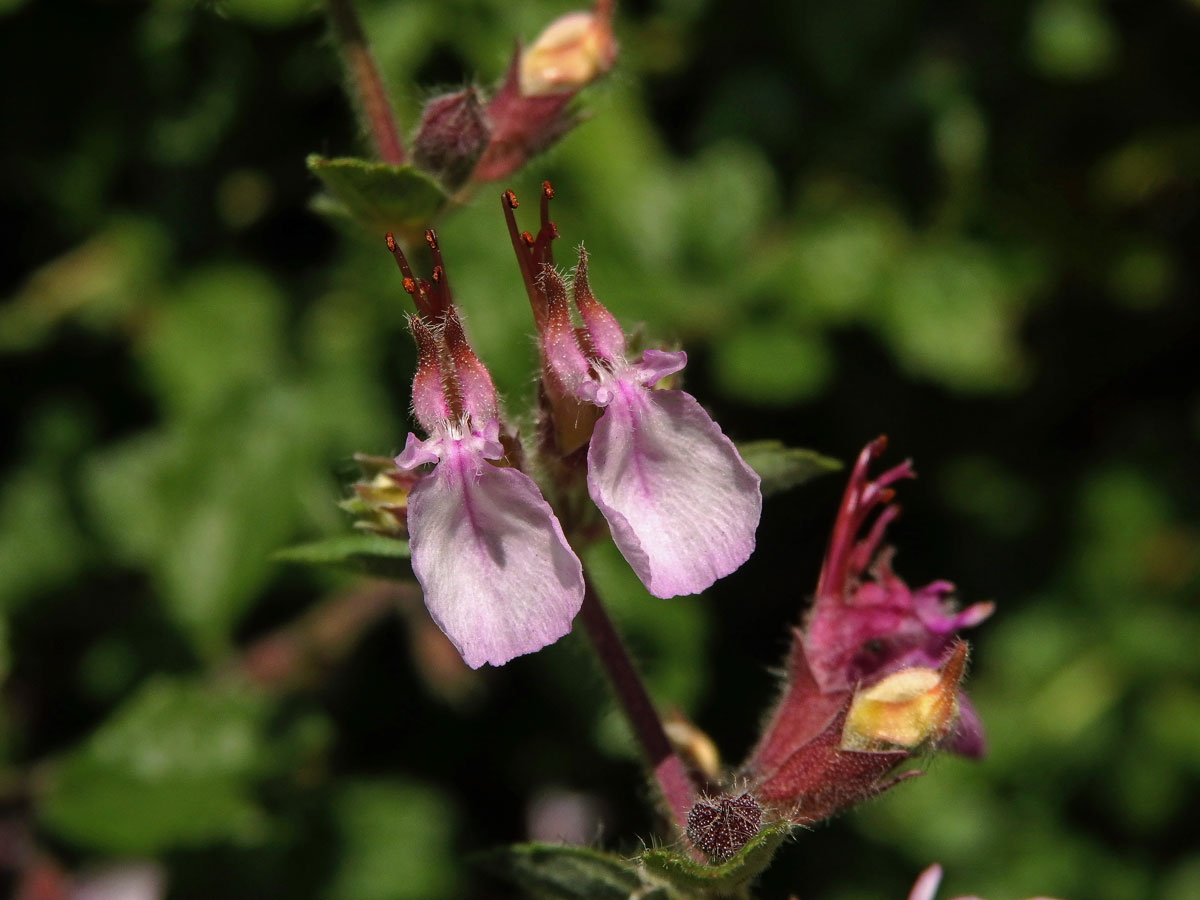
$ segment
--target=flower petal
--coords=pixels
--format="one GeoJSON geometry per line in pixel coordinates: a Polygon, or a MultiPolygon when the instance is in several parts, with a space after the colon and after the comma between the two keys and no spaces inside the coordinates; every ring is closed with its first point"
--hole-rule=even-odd
{"type": "Polygon", "coordinates": [[[652,594],[661,598],[700,592],[744,563],[753,550],[762,503],[758,475],[741,459],[732,443],[692,396],[680,391],[648,391],[633,380],[620,379],[614,385],[614,396],[595,426],[588,454],[588,485],[591,496],[606,517],[618,548],[652,594]]]}
{"type": "Polygon", "coordinates": [[[933,900],[942,878],[942,870],[939,864],[933,864],[921,872],[909,895],[907,900],[933,900]]]}
{"type": "Polygon", "coordinates": [[[399,469],[410,470],[425,464],[438,462],[441,439],[428,439],[423,441],[414,434],[410,432],[407,437],[405,448],[394,460],[399,469]]]}
{"type": "Polygon", "coordinates": [[[473,669],[485,663],[500,665],[517,656],[540,649],[568,633],[584,594],[581,565],[565,538],[560,525],[532,479],[517,470],[492,466],[478,452],[457,441],[449,443],[440,464],[414,487],[407,502],[413,569],[423,588],[429,613],[473,669]]]}
{"type": "Polygon", "coordinates": [[[638,378],[646,387],[651,387],[663,378],[681,371],[687,364],[686,351],[665,351],[653,349],[648,349],[643,352],[641,360],[635,366],[638,378]]]}

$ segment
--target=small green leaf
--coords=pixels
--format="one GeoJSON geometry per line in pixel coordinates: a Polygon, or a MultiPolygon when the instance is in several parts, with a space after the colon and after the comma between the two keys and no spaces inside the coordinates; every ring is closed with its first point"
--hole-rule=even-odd
{"type": "Polygon", "coordinates": [[[649,900],[665,897],[660,890],[647,890],[634,862],[584,847],[546,844],[522,844],[498,849],[475,857],[477,864],[494,875],[519,887],[538,900],[628,900],[632,895],[649,900]]]}
{"type": "Polygon", "coordinates": [[[294,546],[277,551],[272,557],[275,561],[313,565],[333,566],[385,577],[411,577],[409,545],[406,541],[374,534],[348,534],[294,546]]]}
{"type": "Polygon", "coordinates": [[[768,866],[781,842],[790,833],[791,827],[785,822],[765,827],[735,855],[723,863],[706,865],[678,855],[666,849],[649,849],[639,858],[647,874],[674,889],[685,893],[700,892],[707,896],[723,897],[735,894],[768,866]]]}
{"type": "Polygon", "coordinates": [[[787,447],[778,440],[761,440],[738,445],[738,451],[746,462],[761,476],[763,496],[767,496],[790,489],[818,476],[840,470],[843,463],[811,450],[787,447]]]}
{"type": "Polygon", "coordinates": [[[89,848],[113,855],[154,854],[169,848],[254,838],[262,829],[261,813],[252,801],[253,782],[264,769],[270,755],[263,744],[263,730],[270,708],[264,697],[244,685],[230,682],[215,684],[163,677],[148,682],[83,744],[53,766],[39,811],[44,824],[63,837],[89,848]]]}
{"type": "MultiPolygon", "coordinates": [[[[409,237],[420,234],[450,201],[448,195],[431,176],[411,166],[400,166],[351,158],[330,159],[313,153],[306,160],[307,169],[319,178],[342,212],[372,230],[380,232],[390,231],[409,237]]],[[[338,208],[321,200],[317,207],[324,212],[332,212],[338,208]]]]}

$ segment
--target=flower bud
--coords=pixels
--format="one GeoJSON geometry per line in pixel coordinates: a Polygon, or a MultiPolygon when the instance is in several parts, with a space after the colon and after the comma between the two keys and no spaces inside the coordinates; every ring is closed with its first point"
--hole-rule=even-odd
{"type": "Polygon", "coordinates": [[[378,457],[356,454],[355,458],[364,476],[352,485],[354,495],[340,502],[340,507],[355,517],[354,528],[400,539],[407,539],[407,498],[416,478],[415,474],[398,469],[390,457],[378,457]]]}
{"type": "Polygon", "coordinates": [[[491,139],[491,126],[475,89],[470,87],[462,91],[433,98],[425,105],[417,132],[412,143],[414,163],[440,180],[447,189],[454,190],[462,186],[468,179],[475,165],[491,139]]]}
{"type": "Polygon", "coordinates": [[[579,119],[567,109],[576,92],[613,66],[617,47],[611,31],[611,0],[598,0],[593,11],[572,13],[557,20],[549,26],[530,48],[522,52],[519,46],[513,56],[504,79],[487,104],[486,115],[491,128],[489,141],[472,174],[473,179],[480,182],[497,180],[514,172],[565,134],[579,119]]]}
{"type": "Polygon", "coordinates": [[[593,12],[578,11],[564,15],[550,24],[521,56],[519,66],[520,89],[523,96],[531,97],[568,92],[581,88],[609,70],[615,61],[617,48],[611,27],[611,5],[601,2],[593,12]]]}

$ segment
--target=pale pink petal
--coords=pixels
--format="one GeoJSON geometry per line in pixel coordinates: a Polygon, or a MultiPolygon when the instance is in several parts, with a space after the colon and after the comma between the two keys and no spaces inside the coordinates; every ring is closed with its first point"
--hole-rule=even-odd
{"type": "Polygon", "coordinates": [[[410,470],[424,464],[438,462],[441,439],[437,438],[422,441],[414,434],[410,432],[407,437],[405,448],[395,459],[396,464],[400,469],[410,470]]]}
{"type": "Polygon", "coordinates": [[[636,367],[638,377],[646,386],[650,387],[663,378],[680,371],[686,366],[687,358],[685,351],[667,351],[648,349],[643,352],[641,360],[636,367]]]}
{"type": "Polygon", "coordinates": [[[596,425],[588,453],[588,485],[590,494],[607,519],[618,548],[652,594],[661,598],[700,592],[744,563],[753,550],[761,508],[759,477],[739,456],[734,446],[692,396],[679,391],[649,391],[630,378],[613,382],[614,395],[596,425]]]}
{"type": "Polygon", "coordinates": [[[938,863],[930,866],[920,874],[908,896],[907,900],[933,900],[942,878],[942,870],[938,863]]]}
{"type": "Polygon", "coordinates": [[[480,452],[459,441],[446,441],[441,462],[413,488],[407,504],[413,570],[422,585],[430,615],[473,669],[485,663],[500,665],[519,655],[536,651],[567,634],[582,602],[584,588],[580,562],[567,543],[558,521],[531,478],[512,468],[498,468],[485,461],[480,452]]]}

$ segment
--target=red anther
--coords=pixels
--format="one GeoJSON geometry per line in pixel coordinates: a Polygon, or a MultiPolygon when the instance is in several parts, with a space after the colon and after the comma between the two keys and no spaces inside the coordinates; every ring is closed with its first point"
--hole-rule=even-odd
{"type": "Polygon", "coordinates": [[[546,198],[551,199],[554,197],[554,191],[550,182],[547,180],[542,182],[542,190],[543,194],[546,198]]]}
{"type": "Polygon", "coordinates": [[[533,248],[535,244],[535,240],[532,234],[527,231],[522,231],[520,237],[523,243],[529,248],[533,248]]]}
{"type": "Polygon", "coordinates": [[[872,457],[877,457],[885,451],[888,443],[887,435],[880,435],[867,446],[872,457]]]}
{"type": "Polygon", "coordinates": [[[402,283],[404,290],[411,295],[415,295],[417,291],[417,286],[413,278],[409,277],[404,277],[402,283]]]}
{"type": "Polygon", "coordinates": [[[433,282],[439,285],[443,282],[444,276],[444,267],[440,266],[434,266],[431,277],[433,282]]]}
{"type": "Polygon", "coordinates": [[[878,493],[878,502],[885,504],[889,503],[896,497],[896,491],[892,488],[885,488],[878,493]]]}
{"type": "Polygon", "coordinates": [[[425,240],[431,251],[435,252],[439,250],[437,242],[436,232],[432,228],[426,230],[424,234],[425,240]]]}
{"type": "MultiPolygon", "coordinates": [[[[386,238],[387,247],[392,254],[402,274],[406,281],[413,281],[413,274],[406,258],[399,244],[391,233],[387,233],[386,238]]],[[[406,287],[406,291],[413,292],[406,287]]]]}
{"type": "Polygon", "coordinates": [[[509,209],[514,210],[518,208],[519,202],[515,194],[512,190],[506,190],[502,196],[503,201],[504,201],[509,209]]]}

